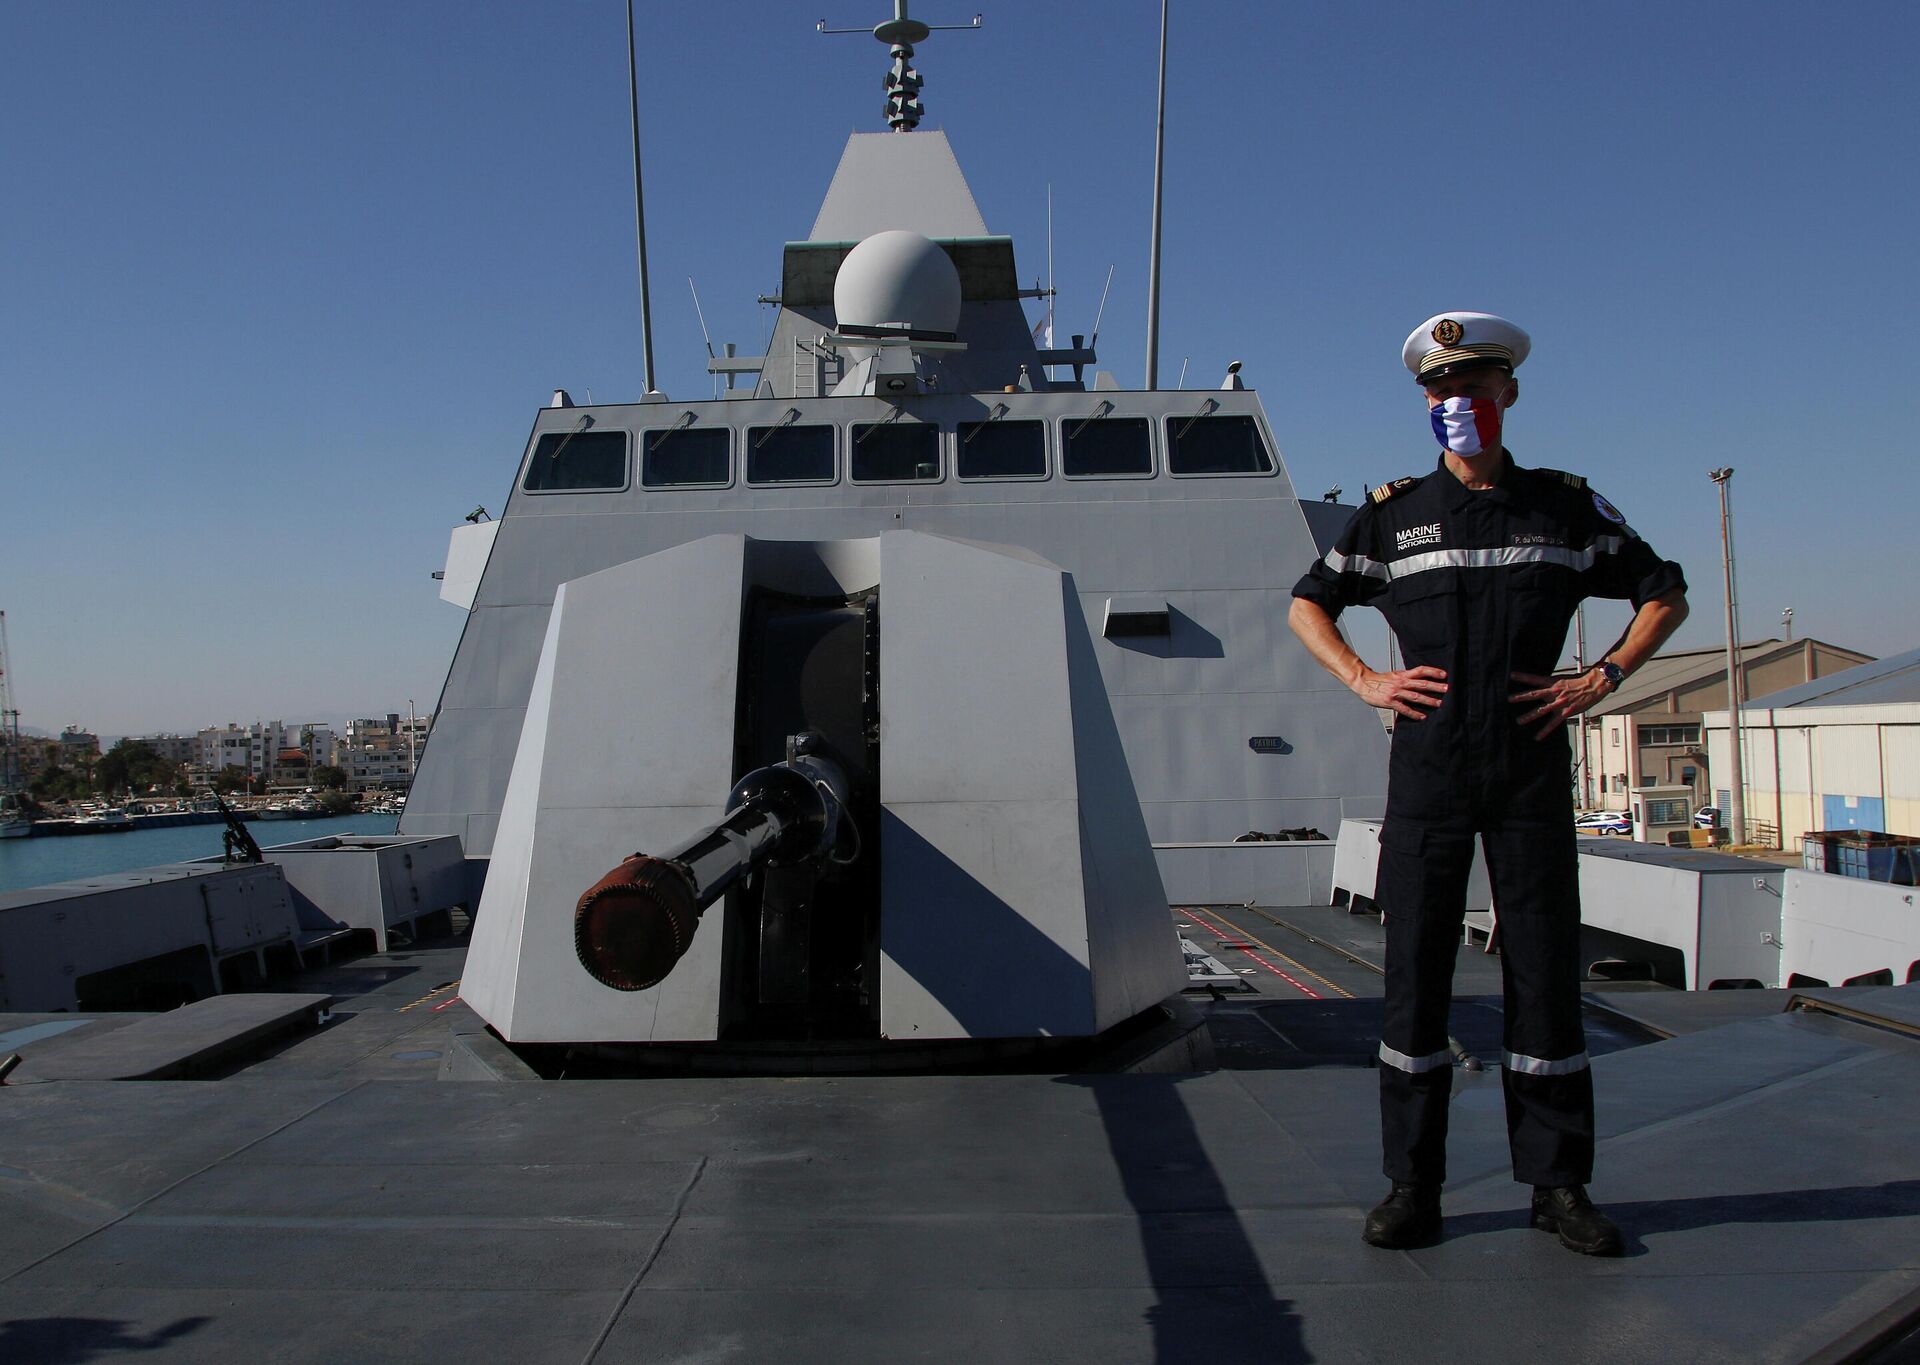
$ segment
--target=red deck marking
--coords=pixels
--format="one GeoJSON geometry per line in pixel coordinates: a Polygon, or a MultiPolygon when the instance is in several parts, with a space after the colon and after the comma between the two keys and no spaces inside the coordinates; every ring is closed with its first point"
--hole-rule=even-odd
{"type": "Polygon", "coordinates": [[[1196,910],[1188,909],[1186,913],[1192,918],[1202,921],[1212,930],[1224,945],[1240,949],[1258,963],[1296,988],[1309,998],[1322,999],[1321,995],[1303,983],[1239,941],[1230,941],[1225,931],[1209,917],[1196,910]]]}
{"type": "Polygon", "coordinates": [[[439,1012],[461,1002],[461,997],[457,995],[451,997],[447,1000],[431,1007],[431,1012],[439,1012]]]}

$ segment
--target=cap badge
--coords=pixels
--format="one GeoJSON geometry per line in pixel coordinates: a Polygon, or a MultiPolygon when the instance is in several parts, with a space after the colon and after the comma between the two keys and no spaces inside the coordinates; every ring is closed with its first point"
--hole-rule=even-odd
{"type": "Polygon", "coordinates": [[[1459,343],[1463,336],[1463,328],[1459,322],[1450,318],[1443,318],[1433,328],[1431,334],[1434,340],[1442,346],[1450,347],[1459,343]]]}

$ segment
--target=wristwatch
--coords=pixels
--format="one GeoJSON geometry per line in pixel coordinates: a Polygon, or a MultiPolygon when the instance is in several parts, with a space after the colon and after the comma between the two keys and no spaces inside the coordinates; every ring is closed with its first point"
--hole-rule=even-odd
{"type": "Polygon", "coordinates": [[[1626,675],[1625,671],[1617,664],[1603,659],[1593,666],[1601,672],[1609,684],[1612,691],[1617,691],[1624,682],[1626,675]]]}

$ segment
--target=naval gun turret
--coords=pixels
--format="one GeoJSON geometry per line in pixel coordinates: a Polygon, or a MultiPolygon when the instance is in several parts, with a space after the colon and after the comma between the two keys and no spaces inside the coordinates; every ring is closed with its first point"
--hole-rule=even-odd
{"type": "Polygon", "coordinates": [[[733,533],[711,536],[566,582],[558,589],[515,753],[461,994],[506,1042],[626,1050],[832,1051],[849,1066],[936,1065],[926,1048],[1027,1048],[1095,1037],[1158,1006],[1187,984],[1172,919],[1081,602],[1070,575],[1030,552],[912,531],[838,540],[768,542],[733,533]]]}

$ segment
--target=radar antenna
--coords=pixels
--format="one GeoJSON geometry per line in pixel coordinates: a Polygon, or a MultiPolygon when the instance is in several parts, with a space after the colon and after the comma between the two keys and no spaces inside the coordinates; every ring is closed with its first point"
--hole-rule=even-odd
{"type": "MultiPolygon", "coordinates": [[[[984,17],[977,13],[969,25],[931,25],[909,18],[907,0],[895,0],[895,17],[871,28],[873,38],[889,45],[893,63],[884,81],[887,92],[887,120],[893,131],[914,131],[925,112],[918,96],[924,80],[909,62],[915,52],[913,44],[924,40],[931,32],[980,29],[984,17]]],[[[869,32],[860,28],[830,29],[823,18],[816,26],[819,33],[833,35],[869,32]]]]}

